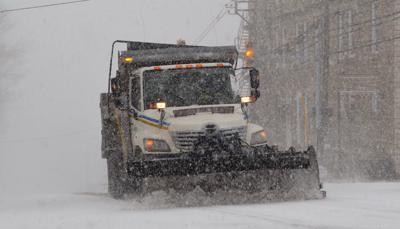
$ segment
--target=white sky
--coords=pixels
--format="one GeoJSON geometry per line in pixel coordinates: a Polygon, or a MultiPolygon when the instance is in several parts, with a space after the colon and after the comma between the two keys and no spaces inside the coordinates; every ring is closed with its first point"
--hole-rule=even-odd
{"type": "MultiPolygon", "coordinates": [[[[11,46],[16,46],[17,56],[12,71],[20,76],[20,80],[8,82],[13,87],[9,102],[0,108],[6,117],[1,123],[0,134],[0,193],[21,192],[51,192],[92,190],[94,186],[105,182],[105,161],[100,158],[100,131],[99,94],[106,90],[109,54],[112,41],[118,39],[175,43],[178,38],[183,38],[189,43],[199,35],[229,0],[94,0],[80,4],[70,5],[16,12],[6,14],[6,22],[11,29],[1,35],[11,46]]],[[[238,17],[227,15],[201,44],[208,45],[232,45],[240,21],[238,17]]],[[[19,0],[1,0],[0,9],[6,9],[61,2],[40,0],[35,1],[19,0]]]]}

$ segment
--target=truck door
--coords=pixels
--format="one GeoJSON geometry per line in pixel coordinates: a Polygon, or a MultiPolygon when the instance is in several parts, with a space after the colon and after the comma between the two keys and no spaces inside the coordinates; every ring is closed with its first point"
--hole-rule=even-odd
{"type": "Polygon", "coordinates": [[[131,78],[130,83],[130,104],[131,108],[135,109],[136,111],[140,111],[141,109],[141,95],[140,78],[138,77],[134,77],[136,78],[131,78]]]}
{"type": "Polygon", "coordinates": [[[135,141],[134,138],[136,134],[137,130],[137,122],[135,118],[139,113],[142,109],[141,90],[140,77],[136,76],[136,77],[131,78],[129,83],[130,87],[129,97],[130,99],[129,104],[131,112],[130,111],[131,116],[130,120],[131,132],[131,137],[133,145],[133,149],[136,149],[135,141]]]}

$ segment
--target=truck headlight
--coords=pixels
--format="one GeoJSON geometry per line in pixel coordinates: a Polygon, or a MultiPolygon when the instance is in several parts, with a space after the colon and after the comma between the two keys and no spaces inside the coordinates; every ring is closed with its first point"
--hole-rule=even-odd
{"type": "Polygon", "coordinates": [[[241,97],[241,103],[244,104],[252,103],[256,101],[256,98],[253,96],[245,96],[241,97]]]}
{"type": "Polygon", "coordinates": [[[262,130],[252,134],[251,138],[250,145],[256,145],[263,144],[267,142],[268,136],[267,132],[264,130],[262,130]]]}
{"type": "Polygon", "coordinates": [[[144,146],[146,151],[149,152],[171,152],[171,150],[168,144],[163,140],[148,138],[146,138],[142,141],[144,141],[144,146]]]}

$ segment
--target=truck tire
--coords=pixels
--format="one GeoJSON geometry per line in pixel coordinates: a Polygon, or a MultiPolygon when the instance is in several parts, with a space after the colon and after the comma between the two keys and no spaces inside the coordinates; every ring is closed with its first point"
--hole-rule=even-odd
{"type": "Polygon", "coordinates": [[[108,157],[107,161],[108,181],[108,191],[111,196],[116,199],[122,199],[125,193],[125,183],[122,177],[121,173],[122,169],[121,164],[122,159],[121,156],[116,153],[113,154],[108,157]]]}

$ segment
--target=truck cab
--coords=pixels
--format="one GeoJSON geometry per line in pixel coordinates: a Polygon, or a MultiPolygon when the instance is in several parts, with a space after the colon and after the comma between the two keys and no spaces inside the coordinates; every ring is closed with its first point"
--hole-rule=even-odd
{"type": "Polygon", "coordinates": [[[207,135],[219,135],[223,140],[231,138],[237,133],[243,141],[253,145],[266,143],[266,134],[261,127],[248,122],[247,110],[245,109],[246,103],[242,104],[240,96],[234,90],[235,72],[231,63],[191,63],[184,64],[153,66],[140,68],[133,72],[129,80],[129,105],[131,113],[132,143],[139,153],[137,157],[145,155],[156,159],[158,155],[169,155],[174,156],[192,151],[199,137],[207,135]],[[259,136],[252,139],[252,135],[258,132],[259,136]]]}
{"type": "MultiPolygon", "coordinates": [[[[267,134],[262,127],[248,122],[248,104],[256,100],[256,96],[251,96],[251,91],[245,92],[237,86],[237,78],[235,74],[235,65],[237,57],[236,47],[199,47],[176,45],[155,46],[150,43],[129,43],[127,51],[120,52],[118,58],[118,70],[115,78],[111,78],[111,91],[110,95],[122,112],[127,112],[128,114],[124,134],[129,133],[123,150],[126,160],[158,160],[174,158],[193,151],[204,142],[199,142],[199,138],[212,137],[226,143],[238,136],[244,143],[254,146],[259,146],[267,143],[267,134]]],[[[107,155],[107,151],[102,154],[107,155]]]]}

